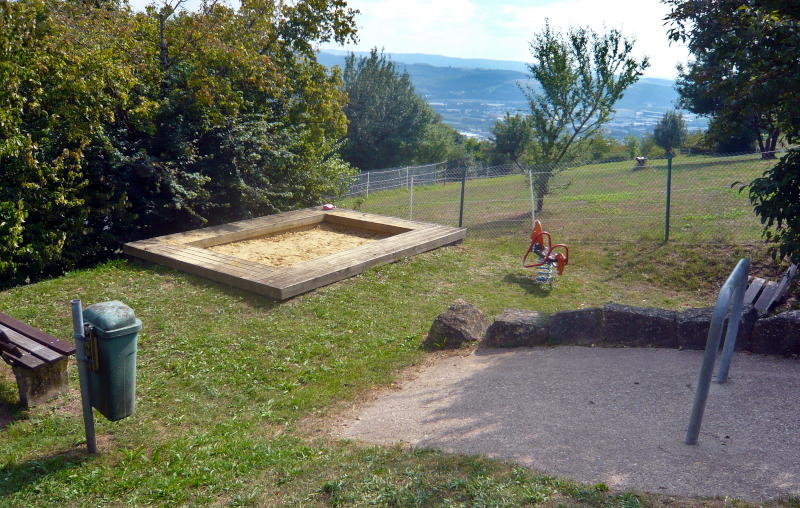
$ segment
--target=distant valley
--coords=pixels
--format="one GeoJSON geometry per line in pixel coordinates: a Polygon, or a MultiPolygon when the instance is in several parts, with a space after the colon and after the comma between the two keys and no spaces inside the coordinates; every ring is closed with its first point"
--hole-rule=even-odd
{"type": "MultiPolygon", "coordinates": [[[[504,116],[507,110],[513,114],[528,110],[525,96],[518,84],[525,86],[531,82],[528,77],[525,63],[509,61],[453,58],[437,55],[411,54],[393,54],[392,59],[408,71],[416,89],[447,122],[464,134],[481,138],[489,137],[494,121],[504,116]]],[[[617,116],[607,127],[608,134],[620,139],[630,133],[640,136],[650,131],[666,110],[673,109],[678,97],[672,80],[654,78],[643,78],[629,89],[617,106],[617,116]]],[[[318,54],[318,60],[329,68],[335,65],[344,66],[346,51],[324,50],[318,54]]],[[[685,113],[690,129],[705,129],[708,120],[685,113]]],[[[356,52],[357,57],[365,54],[356,52]]]]}

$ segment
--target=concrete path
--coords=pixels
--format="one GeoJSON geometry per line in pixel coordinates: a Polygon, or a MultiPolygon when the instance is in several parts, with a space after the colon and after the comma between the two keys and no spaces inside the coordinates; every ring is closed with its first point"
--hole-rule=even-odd
{"type": "Polygon", "coordinates": [[[692,447],[683,444],[703,352],[659,349],[612,349],[575,347],[481,351],[466,357],[443,358],[401,389],[387,394],[360,410],[356,418],[343,422],[338,430],[343,437],[384,444],[406,442],[416,446],[471,453],[512,460],[548,474],[574,478],[584,482],[603,482],[615,488],[688,496],[730,496],[755,501],[800,494],[800,361],[736,353],[727,385],[712,384],[699,444],[692,447]]]}

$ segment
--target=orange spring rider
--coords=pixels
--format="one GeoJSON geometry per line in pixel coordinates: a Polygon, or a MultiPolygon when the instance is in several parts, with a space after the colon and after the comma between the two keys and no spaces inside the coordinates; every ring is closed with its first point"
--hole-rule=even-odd
{"type": "Polygon", "coordinates": [[[539,283],[552,283],[552,279],[553,275],[552,270],[554,264],[557,270],[558,275],[562,275],[564,268],[568,263],[569,257],[569,251],[567,246],[563,244],[551,245],[551,234],[543,229],[539,220],[535,220],[535,225],[531,237],[531,244],[523,259],[523,267],[528,268],[538,267],[537,273],[534,280],[539,283]],[[527,258],[532,253],[538,257],[537,263],[527,264],[527,258]],[[559,248],[563,248],[564,253],[558,252],[554,255],[553,251],[559,248]],[[544,240],[546,236],[547,242],[547,249],[544,248],[544,240]]]}

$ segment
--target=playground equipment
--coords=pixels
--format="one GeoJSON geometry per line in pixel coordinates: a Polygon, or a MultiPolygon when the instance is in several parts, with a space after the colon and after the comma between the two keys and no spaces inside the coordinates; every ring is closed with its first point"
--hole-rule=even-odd
{"type": "Polygon", "coordinates": [[[536,220],[531,237],[531,244],[523,259],[523,267],[528,268],[537,268],[534,281],[540,284],[552,284],[553,274],[553,266],[555,265],[558,275],[562,275],[564,268],[568,263],[569,255],[569,250],[567,246],[563,244],[552,245],[550,232],[544,231],[539,220],[536,220]],[[536,263],[531,264],[527,264],[527,258],[531,253],[535,254],[538,258],[536,263]],[[564,253],[558,252],[554,255],[553,251],[559,248],[563,248],[564,253]],[[547,248],[544,247],[544,240],[546,236],[547,242],[547,248]]]}

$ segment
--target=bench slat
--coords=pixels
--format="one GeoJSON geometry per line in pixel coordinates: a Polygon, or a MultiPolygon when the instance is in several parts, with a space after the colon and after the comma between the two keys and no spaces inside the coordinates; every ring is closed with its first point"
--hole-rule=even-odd
{"type": "Polygon", "coordinates": [[[13,361],[19,362],[23,366],[28,368],[32,370],[35,370],[48,365],[43,361],[26,352],[19,357],[10,356],[13,361]]]}
{"type": "Polygon", "coordinates": [[[760,297],[755,303],[754,307],[758,310],[766,311],[773,302],[773,298],[774,294],[779,290],[779,286],[776,282],[769,281],[765,285],[760,297]]]}
{"type": "Polygon", "coordinates": [[[50,349],[67,356],[74,354],[76,350],[75,345],[52,336],[40,330],[15,319],[3,313],[0,313],[0,324],[19,333],[33,341],[43,345],[50,349]]]}
{"type": "Polygon", "coordinates": [[[4,331],[8,337],[10,342],[19,348],[48,363],[53,364],[64,358],[64,356],[30,339],[7,327],[0,325],[0,330],[4,331]]]}
{"type": "Polygon", "coordinates": [[[744,304],[753,304],[758,294],[766,282],[766,280],[761,278],[755,277],[747,289],[744,296],[744,304]]]}

